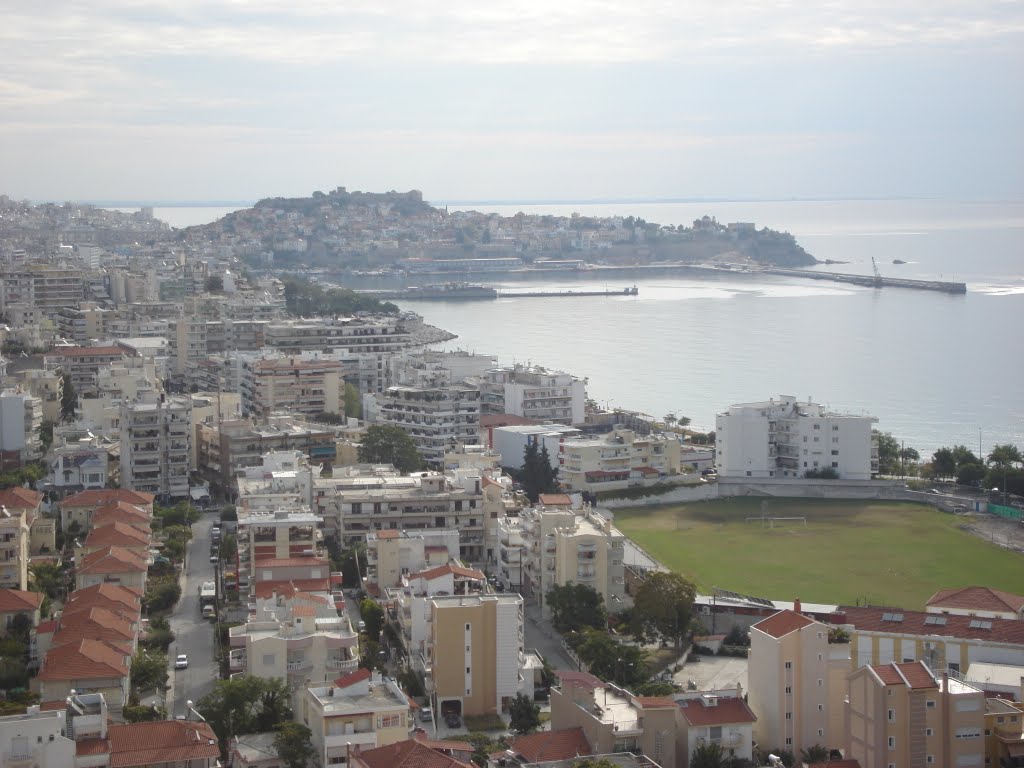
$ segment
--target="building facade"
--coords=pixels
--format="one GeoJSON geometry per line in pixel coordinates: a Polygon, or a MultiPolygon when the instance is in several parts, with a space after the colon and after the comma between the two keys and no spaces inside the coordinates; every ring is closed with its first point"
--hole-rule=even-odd
{"type": "Polygon", "coordinates": [[[733,405],[716,416],[716,468],[719,476],[731,478],[799,478],[826,470],[842,479],[869,480],[878,473],[877,442],[871,433],[877,418],[871,416],[842,414],[815,403],[784,395],[777,400],[733,405]]]}
{"type": "Polygon", "coordinates": [[[189,498],[189,475],[191,459],[191,442],[193,438],[191,398],[151,393],[134,401],[125,401],[121,407],[121,483],[123,488],[148,493],[167,500],[180,500],[189,498]]]}

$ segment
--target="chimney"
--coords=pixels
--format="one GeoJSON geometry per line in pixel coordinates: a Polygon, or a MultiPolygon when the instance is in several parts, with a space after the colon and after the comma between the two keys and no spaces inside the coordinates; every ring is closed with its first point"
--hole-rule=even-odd
{"type": "Polygon", "coordinates": [[[793,610],[797,613],[801,613],[802,609],[801,601],[799,598],[795,598],[793,610]]]}

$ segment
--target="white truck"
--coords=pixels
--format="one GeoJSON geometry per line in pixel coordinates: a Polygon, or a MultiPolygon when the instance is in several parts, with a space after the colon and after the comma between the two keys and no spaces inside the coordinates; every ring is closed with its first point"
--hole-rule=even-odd
{"type": "Polygon", "coordinates": [[[216,603],[216,583],[211,581],[201,583],[199,590],[200,602],[201,609],[207,605],[212,605],[216,603]]]}

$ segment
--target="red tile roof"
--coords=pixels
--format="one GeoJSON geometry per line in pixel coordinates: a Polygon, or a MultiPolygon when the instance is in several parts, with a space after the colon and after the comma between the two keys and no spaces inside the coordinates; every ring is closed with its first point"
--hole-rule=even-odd
{"type": "Polygon", "coordinates": [[[308,557],[270,558],[262,558],[256,557],[255,564],[255,568],[292,567],[329,567],[329,560],[324,558],[308,557]]]}
{"type": "Polygon", "coordinates": [[[540,504],[544,506],[572,506],[572,498],[567,494],[540,494],[538,498],[540,504]]]}
{"type": "Polygon", "coordinates": [[[788,609],[779,612],[753,625],[752,629],[756,629],[775,638],[780,638],[815,622],[814,620],[788,609]]]}
{"type": "Polygon", "coordinates": [[[89,548],[117,545],[132,548],[146,548],[149,544],[150,537],[133,525],[121,522],[113,522],[91,530],[85,540],[84,547],[89,548]]]}
{"type": "Polygon", "coordinates": [[[978,619],[974,617],[931,613],[889,608],[842,606],[839,610],[846,617],[837,619],[837,623],[852,625],[857,631],[900,635],[950,637],[1020,645],[1024,645],[1024,621],[1019,620],[994,618],[978,619]],[[899,621],[890,620],[896,616],[902,617],[899,621]],[[933,623],[944,619],[942,624],[933,623]],[[883,618],[888,615],[889,621],[883,618]]]}
{"type": "Polygon", "coordinates": [[[194,760],[209,760],[219,757],[220,752],[217,739],[211,727],[204,722],[170,720],[118,725],[111,725],[108,730],[112,768],[125,768],[194,760]]]}
{"type": "Polygon", "coordinates": [[[595,676],[589,673],[580,671],[570,671],[554,670],[555,675],[557,676],[562,686],[571,685],[588,687],[592,689],[600,688],[604,687],[605,683],[595,676]]]}
{"type": "Polygon", "coordinates": [[[260,581],[255,584],[255,595],[260,598],[267,598],[272,596],[275,592],[279,595],[287,595],[298,591],[305,592],[330,592],[330,579],[324,578],[322,579],[303,579],[260,581]]]}
{"type": "Polygon", "coordinates": [[[103,583],[75,590],[69,596],[63,610],[65,616],[72,612],[89,609],[93,607],[103,607],[120,615],[137,618],[141,611],[141,590],[115,584],[103,583]]]}
{"type": "Polygon", "coordinates": [[[743,699],[734,697],[718,697],[716,706],[707,706],[700,700],[692,699],[679,702],[680,710],[683,717],[691,727],[702,727],[756,722],[757,718],[743,699]]]}
{"type": "Polygon", "coordinates": [[[34,509],[42,502],[43,495],[37,491],[19,486],[15,486],[4,490],[0,490],[0,506],[4,506],[10,509],[34,509]]]}
{"type": "Polygon", "coordinates": [[[106,504],[96,508],[92,516],[92,525],[95,527],[112,522],[121,522],[141,527],[150,528],[152,516],[146,507],[135,505],[123,501],[112,504],[106,504]]]}
{"type": "Polygon", "coordinates": [[[522,755],[526,762],[538,762],[571,759],[575,757],[588,756],[594,754],[581,727],[538,732],[517,737],[510,742],[509,748],[517,754],[522,755]]]}
{"type": "Polygon", "coordinates": [[[334,681],[335,686],[341,688],[345,688],[370,679],[372,675],[371,671],[365,668],[361,668],[342,676],[334,681]]]}
{"type": "Polygon", "coordinates": [[[914,689],[937,688],[938,684],[931,672],[921,661],[904,663],[891,663],[883,665],[870,665],[871,670],[881,681],[886,686],[898,685],[914,689]]]}
{"type": "Polygon", "coordinates": [[[110,750],[109,741],[105,738],[96,737],[92,738],[80,739],[75,741],[76,751],[76,756],[92,756],[108,754],[110,750]]]}
{"type": "Polygon", "coordinates": [[[937,592],[927,601],[926,605],[930,607],[937,607],[979,611],[1004,612],[1011,612],[1019,614],[1024,608],[1024,596],[982,586],[970,586],[960,588],[948,589],[937,592]]]}
{"type": "Polygon", "coordinates": [[[38,679],[43,681],[56,680],[75,680],[126,677],[130,671],[124,654],[119,652],[106,643],[96,639],[83,639],[74,643],[53,647],[46,653],[38,679]]]}
{"type": "Polygon", "coordinates": [[[88,638],[104,640],[112,642],[134,642],[137,633],[133,626],[133,622],[106,608],[93,607],[64,614],[63,613],[58,623],[58,630],[54,635],[53,644],[56,645],[88,638]]]}
{"type": "Polygon", "coordinates": [[[82,491],[66,498],[61,504],[62,508],[67,507],[79,507],[90,506],[95,507],[122,502],[135,505],[151,506],[155,498],[153,494],[123,489],[91,489],[82,491]]]}
{"type": "Polygon", "coordinates": [[[661,474],[656,468],[648,466],[638,466],[632,468],[632,471],[637,472],[649,476],[656,476],[661,474]]]}
{"type": "Polygon", "coordinates": [[[353,764],[359,768],[475,768],[473,763],[468,763],[434,750],[415,740],[406,740],[386,746],[361,751],[353,756],[353,764]]]}
{"type": "Polygon", "coordinates": [[[86,574],[124,573],[129,572],[135,573],[147,571],[147,564],[145,556],[132,550],[118,546],[108,546],[85,555],[77,565],[77,574],[86,574]]]}
{"type": "Polygon", "coordinates": [[[9,613],[27,611],[33,611],[39,608],[41,604],[43,595],[40,593],[6,588],[0,590],[0,613],[9,613]]]}
{"type": "Polygon", "coordinates": [[[483,580],[487,577],[480,571],[475,569],[471,569],[449,563],[428,570],[412,574],[407,577],[409,579],[419,579],[432,580],[449,574],[477,580],[483,580]]]}
{"type": "Polygon", "coordinates": [[[635,696],[632,701],[639,707],[643,709],[672,708],[676,707],[676,703],[671,697],[665,696],[635,696]]]}

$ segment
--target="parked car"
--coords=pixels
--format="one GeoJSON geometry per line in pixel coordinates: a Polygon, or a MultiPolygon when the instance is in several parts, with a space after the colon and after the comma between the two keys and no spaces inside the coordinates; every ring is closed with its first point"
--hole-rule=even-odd
{"type": "Polygon", "coordinates": [[[423,722],[431,722],[433,718],[432,708],[428,707],[423,707],[420,711],[419,719],[423,722]]]}
{"type": "Polygon", "coordinates": [[[215,553],[214,553],[210,555],[210,563],[211,563],[215,564],[219,562],[219,554],[215,553]]]}
{"type": "Polygon", "coordinates": [[[180,654],[176,656],[175,665],[175,669],[186,669],[188,666],[188,659],[187,654],[180,654]]]}

